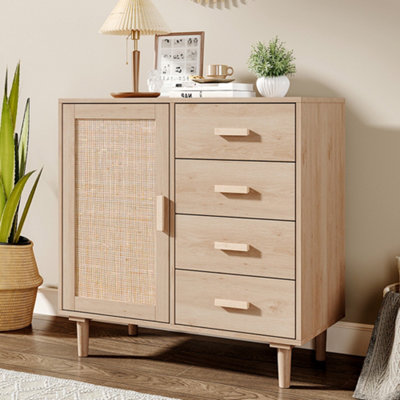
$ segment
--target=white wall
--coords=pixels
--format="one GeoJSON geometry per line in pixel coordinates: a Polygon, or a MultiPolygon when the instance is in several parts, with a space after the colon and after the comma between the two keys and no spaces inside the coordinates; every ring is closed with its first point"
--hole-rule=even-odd
{"type": "MultiPolygon", "coordinates": [[[[400,254],[400,187],[398,153],[400,148],[399,75],[400,2],[396,0],[238,0],[224,3],[230,8],[213,9],[196,4],[189,0],[153,0],[173,31],[202,30],[206,31],[205,63],[225,63],[234,66],[237,80],[253,81],[254,77],[247,71],[246,62],[251,44],[258,40],[268,40],[277,34],[296,51],[298,73],[292,80],[291,95],[342,96],[347,99],[347,308],[348,321],[371,323],[375,318],[383,286],[396,280],[395,256],[400,254]]],[[[32,169],[44,165],[45,171],[24,233],[34,241],[38,263],[46,285],[58,285],[58,148],[57,99],[61,97],[108,97],[110,91],[131,90],[131,68],[125,66],[125,40],[121,37],[104,36],[96,33],[117,0],[1,0],[0,23],[0,77],[4,72],[7,64],[12,70],[19,59],[22,63],[22,96],[32,98],[32,126],[29,162],[32,169]]],[[[142,52],[142,89],[146,73],[153,65],[153,37],[143,37],[140,44],[142,52]]]]}

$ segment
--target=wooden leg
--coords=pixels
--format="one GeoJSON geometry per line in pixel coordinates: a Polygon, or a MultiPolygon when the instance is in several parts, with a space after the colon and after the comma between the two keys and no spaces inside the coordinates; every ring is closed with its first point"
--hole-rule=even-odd
{"type": "Polygon", "coordinates": [[[290,388],[291,372],[291,364],[292,346],[286,345],[279,345],[271,344],[270,346],[277,349],[278,373],[279,388],[290,388]]]}
{"type": "Polygon", "coordinates": [[[89,344],[89,320],[88,319],[70,318],[71,321],[75,321],[76,322],[77,332],[77,341],[78,353],[78,357],[86,357],[88,356],[89,344]]]}
{"type": "Polygon", "coordinates": [[[131,336],[137,336],[138,334],[138,326],[133,324],[128,324],[128,335],[131,336]]]}
{"type": "Polygon", "coordinates": [[[324,331],[319,335],[315,337],[315,356],[317,361],[325,361],[326,359],[326,349],[327,331],[324,331]]]}

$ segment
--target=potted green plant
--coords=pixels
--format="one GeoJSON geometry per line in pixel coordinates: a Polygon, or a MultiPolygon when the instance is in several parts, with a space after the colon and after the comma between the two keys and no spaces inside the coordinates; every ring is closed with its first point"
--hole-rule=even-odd
{"type": "Polygon", "coordinates": [[[251,71],[255,73],[258,78],[256,84],[258,90],[263,97],[284,97],[288,92],[290,85],[289,76],[293,75],[296,71],[296,67],[294,61],[293,50],[287,50],[284,44],[277,36],[266,45],[260,42],[253,46],[251,52],[248,62],[248,66],[251,71]]]}
{"type": "Polygon", "coordinates": [[[33,243],[28,239],[20,235],[36,190],[42,171],[38,174],[26,201],[20,219],[18,215],[22,193],[27,182],[35,171],[25,173],[26,169],[29,136],[30,112],[30,100],[27,100],[20,133],[15,133],[19,95],[20,65],[17,65],[11,89],[8,94],[8,78],[6,73],[4,96],[2,104],[0,128],[0,331],[20,329],[31,324],[33,311],[38,287],[43,281],[38,272],[33,250],[33,243]]]}

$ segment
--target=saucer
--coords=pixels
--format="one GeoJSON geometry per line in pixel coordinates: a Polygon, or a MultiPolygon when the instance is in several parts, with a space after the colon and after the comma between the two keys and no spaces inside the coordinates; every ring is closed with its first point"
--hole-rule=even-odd
{"type": "Polygon", "coordinates": [[[232,78],[225,78],[225,79],[213,77],[192,77],[191,80],[197,83],[227,83],[232,82],[236,79],[232,78]]]}

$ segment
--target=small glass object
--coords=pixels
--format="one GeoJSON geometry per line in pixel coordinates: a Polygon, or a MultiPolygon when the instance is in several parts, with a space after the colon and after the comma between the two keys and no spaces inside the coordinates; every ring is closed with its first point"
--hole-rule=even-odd
{"type": "Polygon", "coordinates": [[[150,71],[148,75],[147,84],[149,92],[160,92],[162,88],[163,84],[163,82],[161,76],[160,71],[159,71],[155,69],[150,71]]]}

